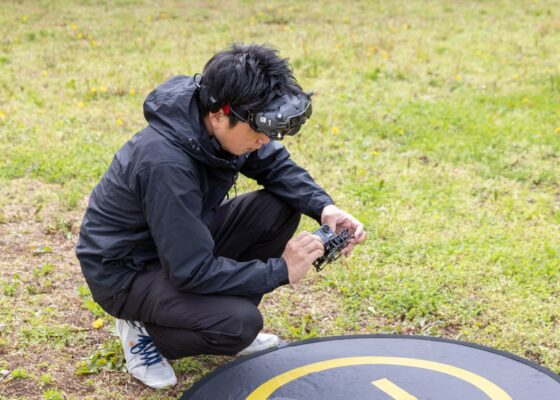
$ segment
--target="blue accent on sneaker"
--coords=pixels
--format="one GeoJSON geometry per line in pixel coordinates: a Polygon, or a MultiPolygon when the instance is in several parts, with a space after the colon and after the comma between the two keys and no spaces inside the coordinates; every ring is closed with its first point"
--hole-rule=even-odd
{"type": "Polygon", "coordinates": [[[158,363],[163,361],[162,355],[155,346],[151,337],[145,335],[139,334],[138,343],[133,346],[130,350],[132,354],[140,354],[143,361],[143,365],[147,367],[158,363]]]}

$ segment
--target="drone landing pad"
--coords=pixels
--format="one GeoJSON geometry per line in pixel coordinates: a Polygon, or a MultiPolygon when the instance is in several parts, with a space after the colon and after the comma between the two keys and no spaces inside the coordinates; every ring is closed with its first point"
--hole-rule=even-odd
{"type": "Polygon", "coordinates": [[[263,352],[237,360],[221,367],[202,379],[183,395],[182,400],[241,400],[293,400],[297,399],[312,400],[466,400],[560,400],[560,377],[548,370],[519,357],[492,349],[468,343],[428,337],[388,335],[368,335],[324,338],[298,342],[276,350],[263,352]]]}

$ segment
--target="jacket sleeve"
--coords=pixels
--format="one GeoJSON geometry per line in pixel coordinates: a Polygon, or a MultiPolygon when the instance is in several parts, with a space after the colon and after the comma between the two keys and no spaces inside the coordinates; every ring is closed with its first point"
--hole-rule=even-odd
{"type": "Polygon", "coordinates": [[[291,159],[290,155],[283,145],[276,141],[271,141],[260,149],[250,154],[241,169],[241,173],[250,178],[254,179],[267,190],[281,198],[297,210],[319,222],[323,208],[334,203],[330,196],[314,181],[307,171],[299,166],[291,159]]]}
{"type": "Polygon", "coordinates": [[[257,260],[246,262],[240,262],[224,257],[213,257],[214,242],[209,230],[201,219],[201,214],[203,197],[201,192],[197,174],[184,165],[177,163],[161,163],[142,170],[137,177],[137,188],[142,199],[145,216],[157,248],[160,261],[171,282],[178,290],[192,293],[205,294],[257,295],[269,292],[281,285],[288,283],[288,275],[286,263],[282,258],[273,258],[265,262],[257,260]]]}

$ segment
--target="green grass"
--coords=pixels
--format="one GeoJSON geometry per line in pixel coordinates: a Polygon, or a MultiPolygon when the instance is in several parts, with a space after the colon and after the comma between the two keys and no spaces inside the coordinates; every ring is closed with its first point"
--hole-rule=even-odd
{"type": "MultiPolygon", "coordinates": [[[[0,376],[1,398],[175,398],[204,374],[230,359],[217,357],[198,357],[174,363],[180,384],[176,389],[155,393],[131,381],[128,375],[95,367],[95,373],[76,375],[78,367],[112,345],[110,320],[90,299],[72,252],[87,195],[102,175],[116,150],[144,125],[141,102],[152,89],[172,75],[200,72],[208,58],[234,41],[272,43],[291,61],[297,78],[306,90],[314,90],[314,115],[301,134],[285,141],[294,159],[307,168],[341,206],[365,222],[369,237],[350,259],[328,266],[320,275],[310,272],[305,282],[268,295],[263,306],[267,329],[290,339],[339,334],[370,333],[426,334],[464,340],[495,347],[530,359],[560,373],[560,57],[560,12],[555,1],[454,1],[266,2],[242,1],[232,2],[64,1],[44,0],[4,3],[0,21],[0,241],[4,255],[0,263],[0,369],[10,372],[0,376]],[[96,330],[91,323],[103,317],[105,325],[96,330]]],[[[254,183],[242,179],[241,190],[254,189],[254,183]]],[[[314,229],[314,224],[306,218],[301,229],[314,229]]]]}

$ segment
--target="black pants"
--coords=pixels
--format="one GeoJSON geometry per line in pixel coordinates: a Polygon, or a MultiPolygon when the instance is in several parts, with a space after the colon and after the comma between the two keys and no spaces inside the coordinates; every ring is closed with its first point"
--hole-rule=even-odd
{"type": "MultiPolygon", "coordinates": [[[[166,358],[174,359],[201,354],[232,355],[248,346],[263,327],[263,319],[257,307],[261,299],[224,295],[203,295],[183,293],[176,290],[165,275],[160,265],[156,263],[149,266],[138,274],[127,292],[113,300],[111,304],[100,304],[111,314],[119,318],[142,321],[157,347],[166,358]]],[[[240,196],[225,202],[220,206],[210,227],[215,244],[214,255],[245,261],[256,259],[265,260],[275,257],[280,257],[288,240],[292,237],[299,223],[300,214],[279,199],[263,190],[240,196]]]]}

